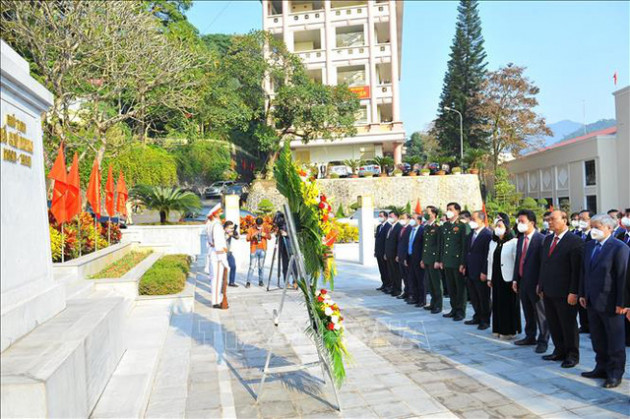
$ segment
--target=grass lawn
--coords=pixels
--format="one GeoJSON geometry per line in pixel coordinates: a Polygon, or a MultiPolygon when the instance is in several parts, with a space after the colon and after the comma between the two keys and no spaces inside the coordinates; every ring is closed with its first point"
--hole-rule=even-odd
{"type": "Polygon", "coordinates": [[[181,254],[169,255],[164,256],[154,263],[152,267],[144,274],[140,281],[139,290],[139,295],[167,295],[179,293],[183,290],[186,282],[187,275],[190,269],[191,260],[189,256],[181,254]]]}
{"type": "Polygon", "coordinates": [[[151,251],[132,251],[117,261],[111,264],[97,274],[90,276],[90,279],[109,278],[119,278],[123,276],[153,252],[151,251]]]}

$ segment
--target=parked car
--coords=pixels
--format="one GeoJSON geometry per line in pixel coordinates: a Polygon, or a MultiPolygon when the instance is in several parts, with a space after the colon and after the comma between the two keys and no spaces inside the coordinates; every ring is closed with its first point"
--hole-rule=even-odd
{"type": "Polygon", "coordinates": [[[242,183],[236,183],[236,184],[229,186],[226,190],[226,194],[238,195],[240,197],[240,201],[244,203],[247,199],[249,190],[249,185],[242,183]]]}
{"type": "Polygon", "coordinates": [[[379,165],[372,162],[368,162],[368,163],[359,167],[358,171],[358,175],[361,176],[379,176],[381,173],[381,168],[379,165]]]}
{"type": "Polygon", "coordinates": [[[219,181],[214,183],[205,189],[204,193],[204,197],[207,199],[220,197],[226,192],[228,187],[233,185],[236,183],[233,181],[219,181]]]}
{"type": "Polygon", "coordinates": [[[329,175],[336,174],[340,177],[347,177],[351,175],[352,175],[352,169],[348,166],[344,164],[341,162],[331,162],[329,167],[328,172],[329,175]]]}
{"type": "Polygon", "coordinates": [[[400,169],[405,176],[409,175],[412,169],[411,165],[408,163],[403,163],[398,165],[398,169],[400,169]]]}

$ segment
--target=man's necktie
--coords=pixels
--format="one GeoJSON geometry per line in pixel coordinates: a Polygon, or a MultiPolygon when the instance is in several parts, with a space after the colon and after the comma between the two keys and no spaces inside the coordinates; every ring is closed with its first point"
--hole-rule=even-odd
{"type": "Polygon", "coordinates": [[[524,236],[524,240],[519,265],[519,275],[522,279],[523,274],[525,257],[528,249],[529,242],[529,238],[528,236],[524,236]]]}
{"type": "Polygon", "coordinates": [[[595,264],[602,249],[602,247],[601,243],[598,243],[593,251],[590,264],[591,269],[595,264]]]}
{"type": "Polygon", "coordinates": [[[557,244],[559,240],[559,237],[556,235],[554,235],[553,241],[550,247],[549,254],[548,252],[548,256],[551,256],[554,251],[557,244]]]}

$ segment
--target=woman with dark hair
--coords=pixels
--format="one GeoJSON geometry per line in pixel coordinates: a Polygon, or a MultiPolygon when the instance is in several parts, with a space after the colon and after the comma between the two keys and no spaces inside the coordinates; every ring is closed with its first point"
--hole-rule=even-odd
{"type": "Polygon", "coordinates": [[[488,286],[492,288],[492,330],[495,334],[509,338],[521,332],[519,297],[517,293],[512,290],[512,283],[516,256],[517,242],[510,228],[510,221],[508,215],[500,212],[494,222],[494,233],[489,249],[487,269],[487,276],[488,286]]]}

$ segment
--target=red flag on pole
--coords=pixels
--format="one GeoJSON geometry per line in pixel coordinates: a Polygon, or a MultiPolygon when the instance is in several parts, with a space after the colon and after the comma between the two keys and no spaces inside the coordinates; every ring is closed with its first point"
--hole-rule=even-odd
{"type": "Polygon", "coordinates": [[[115,216],[115,205],[114,196],[115,192],[114,187],[114,183],[111,163],[108,170],[108,175],[106,183],[105,191],[105,195],[106,210],[109,216],[111,217],[115,216]]]}
{"type": "Polygon", "coordinates": [[[554,211],[554,207],[552,203],[549,207],[549,211],[552,212],[554,211]]]}
{"type": "Polygon", "coordinates": [[[483,202],[482,205],[482,211],[485,217],[485,225],[487,228],[488,224],[488,214],[487,214],[485,202],[483,202]]]}
{"type": "Polygon", "coordinates": [[[81,209],[81,202],[80,183],[78,161],[78,154],[75,152],[69,174],[68,173],[67,184],[66,209],[67,220],[70,220],[80,213],[81,209]]]}
{"type": "Polygon", "coordinates": [[[89,181],[87,193],[87,199],[92,208],[93,211],[97,218],[100,218],[101,212],[101,179],[98,160],[95,156],[89,181]]]}
{"type": "Polygon", "coordinates": [[[66,169],[65,158],[63,150],[63,142],[59,148],[57,157],[52,168],[47,177],[54,181],[52,200],[50,209],[53,215],[59,224],[65,223],[68,219],[66,212],[67,173],[66,169]]]}
{"type": "Polygon", "coordinates": [[[419,198],[418,197],[417,202],[415,208],[415,212],[416,214],[420,214],[422,213],[422,209],[419,198]]]}
{"type": "Polygon", "coordinates": [[[617,85],[617,81],[618,77],[616,70],[613,76],[614,84],[615,85],[617,85]]]}
{"type": "Polygon", "coordinates": [[[116,211],[121,214],[126,216],[127,214],[126,208],[126,204],[128,197],[128,192],[122,171],[120,171],[119,177],[117,183],[116,190],[117,194],[116,207],[116,211]]]}

